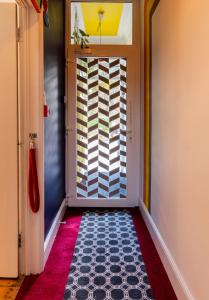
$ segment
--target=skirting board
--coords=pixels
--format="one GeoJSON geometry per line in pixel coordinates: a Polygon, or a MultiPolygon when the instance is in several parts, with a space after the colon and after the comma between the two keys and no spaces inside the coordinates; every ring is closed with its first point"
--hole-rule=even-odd
{"type": "Polygon", "coordinates": [[[195,300],[190,291],[183,277],[166,244],[156,226],[148,211],[143,202],[144,201],[140,201],[139,208],[141,212],[143,218],[146,224],[151,236],[159,255],[173,287],[178,299],[181,300],[195,300]]]}
{"type": "Polygon", "coordinates": [[[67,204],[66,199],[64,199],[56,216],[50,229],[49,233],[48,233],[44,243],[44,267],[47,260],[54,242],[55,239],[60,225],[60,223],[65,213],[67,206],[67,204]]]}

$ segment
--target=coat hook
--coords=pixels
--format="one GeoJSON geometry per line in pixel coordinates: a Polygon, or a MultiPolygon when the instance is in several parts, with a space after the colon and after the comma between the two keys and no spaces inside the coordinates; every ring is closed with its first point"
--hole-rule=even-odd
{"type": "Polygon", "coordinates": [[[29,138],[32,139],[36,139],[37,137],[37,133],[29,133],[29,138]]]}

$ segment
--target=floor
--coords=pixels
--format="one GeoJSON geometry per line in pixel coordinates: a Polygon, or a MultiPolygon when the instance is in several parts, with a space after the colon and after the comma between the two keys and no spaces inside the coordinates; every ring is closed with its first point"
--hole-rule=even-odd
{"type": "Polygon", "coordinates": [[[0,279],[0,300],[7,299],[15,299],[16,296],[21,285],[23,281],[24,277],[20,277],[19,279],[0,279]]]}
{"type": "Polygon", "coordinates": [[[107,210],[86,210],[83,214],[79,230],[79,234],[77,239],[72,262],[65,289],[64,300],[70,300],[74,299],[81,300],[110,300],[135,299],[152,300],[154,299],[150,283],[139,244],[131,213],[129,209],[112,209],[111,211],[107,210]]]}
{"type": "MultiPolygon", "coordinates": [[[[65,222],[61,225],[44,270],[40,275],[28,276],[25,279],[15,300],[59,300],[63,299],[70,300],[97,299],[101,300],[100,294],[94,295],[89,298],[79,292],[79,297],[70,294],[74,287],[70,288],[72,278],[78,278],[71,275],[77,256],[79,257],[78,262],[80,261],[81,244],[78,248],[79,243],[100,243],[109,242],[118,244],[123,239],[114,239],[112,235],[119,234],[118,228],[111,233],[106,224],[104,231],[102,227],[95,229],[99,238],[96,240],[93,238],[87,240],[81,241],[82,235],[84,233],[83,229],[90,234],[92,234],[92,225],[90,219],[84,225],[86,209],[71,209],[66,212],[64,219],[65,222]],[[107,238],[98,235],[111,234],[111,241],[107,238]]],[[[142,217],[137,209],[129,209],[133,221],[128,217],[128,222],[133,222],[138,241],[141,251],[149,280],[155,300],[177,300],[176,296],[161,262],[142,217]]],[[[139,292],[134,289],[134,291],[124,292],[125,298],[110,294],[107,299],[144,299],[152,299],[152,297],[144,297],[134,296],[139,292]],[[130,298],[128,294],[132,295],[130,298]]],[[[124,245],[123,249],[119,248],[119,252],[129,250],[128,245],[124,245]]],[[[110,248],[114,251],[114,259],[118,259],[115,253],[117,244],[110,248]]],[[[76,289],[79,289],[77,283],[83,284],[83,280],[76,281],[76,289]]],[[[126,230],[131,226],[121,226],[121,230],[126,230]]],[[[100,246],[99,251],[106,251],[106,247],[100,246]]],[[[136,256],[134,259],[136,263],[142,263],[140,258],[138,262],[136,256]]],[[[87,244],[88,251],[94,251],[94,247],[90,248],[87,244]]],[[[91,214],[95,215],[95,210],[91,208],[91,214]]],[[[112,208],[107,218],[108,220],[111,216],[112,208]]],[[[94,273],[89,277],[92,282],[94,273]]],[[[128,254],[120,254],[120,257],[124,257],[128,254]]],[[[130,279],[134,279],[132,275],[128,280],[131,285],[130,279]]],[[[112,282],[117,279],[113,275],[112,282]]],[[[106,254],[109,255],[111,251],[108,250],[106,254]]],[[[0,298],[1,299],[14,299],[12,298],[0,298]]],[[[133,238],[131,244],[137,238],[133,238]]],[[[81,271],[82,266],[79,266],[79,270],[81,271]]],[[[107,280],[111,279],[108,274],[107,280]]],[[[131,273],[130,266],[127,266],[131,273]]],[[[126,232],[122,232],[121,235],[122,236],[126,232]]],[[[102,209],[100,213],[104,214],[102,209]]],[[[144,289],[144,285],[140,287],[144,289]]],[[[131,228],[131,235],[133,233],[131,228]]],[[[111,269],[111,272],[115,271],[111,269]]],[[[124,274],[126,280],[126,274],[124,274]]],[[[95,268],[96,266],[91,265],[95,268]]],[[[87,250],[83,251],[81,254],[87,250]]]]}

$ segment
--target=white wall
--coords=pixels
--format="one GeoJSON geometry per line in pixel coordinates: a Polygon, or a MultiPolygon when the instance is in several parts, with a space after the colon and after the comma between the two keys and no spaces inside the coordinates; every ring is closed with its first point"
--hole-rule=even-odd
{"type": "Polygon", "coordinates": [[[193,296],[196,300],[209,300],[209,294],[209,167],[209,0],[161,0],[153,18],[153,69],[152,92],[152,137],[151,216],[193,296]]]}
{"type": "Polygon", "coordinates": [[[16,31],[16,5],[13,3],[0,3],[0,67],[1,65],[0,74],[0,140],[1,144],[0,151],[0,246],[0,277],[16,277],[18,274],[18,176],[17,137],[17,66],[16,31]]]}

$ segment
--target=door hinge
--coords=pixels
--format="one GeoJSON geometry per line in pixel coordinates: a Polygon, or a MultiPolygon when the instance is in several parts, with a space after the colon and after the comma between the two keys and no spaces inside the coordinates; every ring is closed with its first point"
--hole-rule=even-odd
{"type": "Polygon", "coordinates": [[[22,235],[20,234],[18,234],[18,247],[21,248],[22,246],[22,235]]]}

